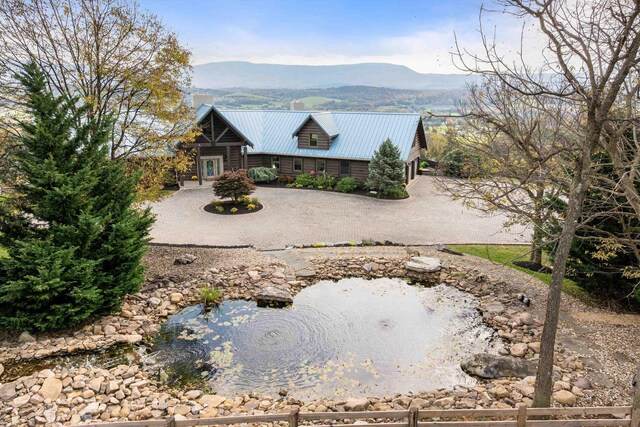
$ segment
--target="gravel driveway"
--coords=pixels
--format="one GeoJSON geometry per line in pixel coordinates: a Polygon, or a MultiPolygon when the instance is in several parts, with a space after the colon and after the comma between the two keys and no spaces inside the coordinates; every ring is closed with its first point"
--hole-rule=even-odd
{"type": "Polygon", "coordinates": [[[361,196],[311,190],[259,187],[254,194],[266,206],[260,212],[235,216],[206,213],[203,208],[215,198],[209,184],[182,189],[172,196],[151,206],[158,219],[151,233],[155,243],[211,245],[253,245],[260,249],[280,249],[289,244],[310,244],[322,242],[358,241],[363,239],[388,240],[398,243],[416,245],[432,243],[481,243],[502,244],[525,243],[529,237],[529,231],[520,226],[503,229],[504,216],[499,215],[487,216],[478,211],[468,209],[437,190],[433,178],[423,175],[409,186],[410,198],[398,201],[382,200],[361,196]]]}

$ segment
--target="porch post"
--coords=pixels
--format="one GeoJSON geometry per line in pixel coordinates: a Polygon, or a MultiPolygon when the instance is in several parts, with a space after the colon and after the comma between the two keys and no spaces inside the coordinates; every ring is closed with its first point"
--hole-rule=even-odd
{"type": "Polygon", "coordinates": [[[201,150],[200,146],[197,146],[196,159],[196,167],[199,185],[202,185],[202,179],[201,160],[201,150]]]}
{"type": "Polygon", "coordinates": [[[248,170],[248,149],[246,145],[244,146],[243,147],[243,154],[244,164],[244,168],[248,170]]]}
{"type": "Polygon", "coordinates": [[[230,152],[230,146],[227,145],[226,148],[226,154],[227,162],[229,166],[230,171],[231,170],[233,169],[231,165],[230,152]]]}

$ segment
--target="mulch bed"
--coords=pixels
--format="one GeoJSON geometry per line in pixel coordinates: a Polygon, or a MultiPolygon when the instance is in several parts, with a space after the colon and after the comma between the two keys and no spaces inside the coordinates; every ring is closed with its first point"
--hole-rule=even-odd
{"type": "Polygon", "coordinates": [[[533,262],[529,261],[514,261],[513,264],[520,267],[536,272],[537,272],[549,274],[553,273],[551,268],[538,263],[533,262]]]}
{"type": "MultiPolygon", "coordinates": [[[[260,187],[283,188],[288,188],[302,190],[310,190],[327,192],[331,192],[341,194],[346,194],[364,196],[372,198],[378,198],[377,196],[372,194],[368,191],[358,189],[354,191],[349,193],[343,192],[333,189],[325,188],[321,189],[312,187],[288,187],[288,183],[271,182],[267,183],[262,182],[255,184],[260,187]]],[[[391,200],[402,200],[409,197],[398,198],[380,197],[380,199],[391,200]]]]}
{"type": "Polygon", "coordinates": [[[212,203],[205,206],[204,209],[207,212],[220,215],[237,215],[254,213],[259,211],[263,208],[263,204],[258,204],[255,209],[251,210],[247,210],[245,203],[236,203],[232,201],[225,201],[216,204],[212,203]],[[224,208],[225,211],[219,212],[215,209],[218,205],[224,208]],[[232,207],[238,209],[236,213],[231,212],[232,207]]]}

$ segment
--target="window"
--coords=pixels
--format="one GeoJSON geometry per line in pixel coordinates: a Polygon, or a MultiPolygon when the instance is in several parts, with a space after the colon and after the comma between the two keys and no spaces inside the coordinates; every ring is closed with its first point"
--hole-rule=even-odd
{"type": "Polygon", "coordinates": [[[318,134],[316,133],[310,133],[309,140],[309,145],[312,147],[317,147],[318,145],[318,134]]]}
{"type": "Polygon", "coordinates": [[[271,167],[274,168],[279,171],[280,169],[280,156],[272,156],[271,159],[271,167]]]}
{"type": "Polygon", "coordinates": [[[341,176],[349,176],[350,174],[350,162],[347,160],[341,160],[340,167],[340,172],[341,176]]]}
{"type": "Polygon", "coordinates": [[[320,173],[326,172],[326,160],[324,159],[316,159],[316,170],[319,174],[320,173]]]}
{"type": "Polygon", "coordinates": [[[302,170],[302,158],[294,158],[293,161],[293,171],[296,172],[301,172],[302,170]]]}

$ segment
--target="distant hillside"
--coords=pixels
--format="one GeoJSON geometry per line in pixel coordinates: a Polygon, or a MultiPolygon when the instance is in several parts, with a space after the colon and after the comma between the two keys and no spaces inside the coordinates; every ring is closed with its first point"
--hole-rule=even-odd
{"type": "Polygon", "coordinates": [[[213,102],[220,108],[261,109],[290,109],[290,100],[302,100],[306,108],[319,111],[376,111],[399,112],[413,112],[424,113],[429,112],[446,114],[456,112],[456,105],[462,102],[467,93],[465,89],[438,89],[420,90],[398,89],[364,86],[344,86],[333,88],[289,89],[262,89],[242,88],[220,89],[191,89],[190,93],[209,94],[213,96],[213,102]]]}
{"type": "Polygon", "coordinates": [[[238,88],[239,87],[261,89],[302,89],[325,88],[344,86],[368,86],[418,90],[461,89],[470,81],[471,77],[459,74],[426,74],[416,72],[405,66],[383,63],[369,63],[346,65],[307,66],[303,65],[258,64],[239,61],[229,61],[204,64],[194,66],[193,85],[198,88],[213,89],[238,88]]]}

